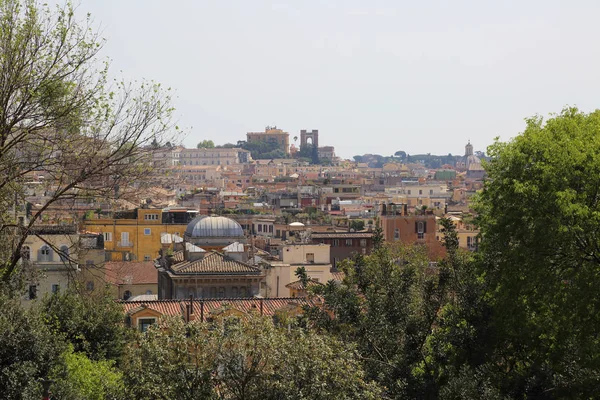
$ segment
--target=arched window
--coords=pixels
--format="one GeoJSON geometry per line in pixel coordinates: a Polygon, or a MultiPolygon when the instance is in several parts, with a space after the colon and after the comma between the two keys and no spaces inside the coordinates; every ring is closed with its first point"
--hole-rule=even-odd
{"type": "Polygon", "coordinates": [[[23,246],[21,250],[21,256],[24,261],[29,261],[31,258],[31,250],[29,246],[23,246]]]}
{"type": "Polygon", "coordinates": [[[126,290],[123,295],[123,300],[128,300],[132,295],[131,291],[127,290],[126,290]]]}
{"type": "Polygon", "coordinates": [[[60,247],[60,253],[59,251],[60,260],[63,262],[67,262],[69,259],[69,247],[65,245],[64,245],[60,247]]]}
{"type": "Polygon", "coordinates": [[[52,249],[47,245],[43,245],[40,249],[38,253],[38,261],[45,262],[53,261],[52,260],[52,249]]]}

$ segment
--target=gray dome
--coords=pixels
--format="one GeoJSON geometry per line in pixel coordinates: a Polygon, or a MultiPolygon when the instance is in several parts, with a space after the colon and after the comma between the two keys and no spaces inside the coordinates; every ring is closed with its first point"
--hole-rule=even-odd
{"type": "Polygon", "coordinates": [[[197,238],[240,237],[244,237],[243,229],[239,223],[229,218],[218,216],[199,216],[192,220],[188,225],[185,232],[186,237],[197,238]]]}

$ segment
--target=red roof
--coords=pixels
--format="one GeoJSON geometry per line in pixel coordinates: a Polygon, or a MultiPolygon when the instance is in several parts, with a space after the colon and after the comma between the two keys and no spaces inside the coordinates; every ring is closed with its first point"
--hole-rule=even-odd
{"type": "MultiPolygon", "coordinates": [[[[279,310],[291,307],[320,304],[319,299],[297,298],[288,297],[290,298],[237,298],[215,299],[194,299],[193,302],[194,315],[198,318],[203,313],[206,319],[213,312],[227,305],[236,310],[246,313],[253,311],[260,313],[262,304],[262,315],[272,316],[279,310]]],[[[126,314],[134,314],[144,309],[151,309],[165,316],[185,316],[187,306],[191,300],[179,299],[175,300],[135,301],[124,301],[120,302],[126,314]]]]}
{"type": "Polygon", "coordinates": [[[154,261],[144,261],[142,262],[107,262],[104,264],[105,270],[105,276],[106,282],[117,285],[130,284],[134,285],[139,284],[158,284],[158,274],[153,262],[154,261]]]}

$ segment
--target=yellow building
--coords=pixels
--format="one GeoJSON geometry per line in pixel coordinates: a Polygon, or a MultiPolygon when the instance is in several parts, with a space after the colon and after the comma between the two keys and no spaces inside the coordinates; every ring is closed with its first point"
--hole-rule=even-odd
{"type": "Polygon", "coordinates": [[[198,211],[185,208],[168,208],[164,209],[138,209],[128,212],[116,213],[113,218],[90,219],[85,222],[86,230],[104,234],[104,244],[108,259],[115,261],[149,261],[158,257],[161,246],[161,233],[177,234],[182,237],[189,222],[197,215],[198,211]]]}

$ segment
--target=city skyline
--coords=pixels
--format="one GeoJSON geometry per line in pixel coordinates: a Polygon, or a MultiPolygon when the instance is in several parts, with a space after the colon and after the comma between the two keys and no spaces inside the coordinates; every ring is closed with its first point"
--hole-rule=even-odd
{"type": "Polygon", "coordinates": [[[178,123],[188,132],[183,144],[190,148],[205,138],[221,143],[243,140],[246,132],[260,130],[267,125],[276,125],[294,135],[302,129],[319,129],[323,144],[335,146],[337,154],[345,158],[366,153],[387,155],[401,149],[409,153],[461,154],[468,139],[482,152],[497,136],[506,141],[524,129],[524,119],[537,114],[546,116],[572,104],[587,112],[595,109],[600,82],[595,73],[600,67],[600,58],[590,51],[600,30],[593,18],[600,5],[586,0],[568,4],[558,1],[505,2],[492,5],[473,2],[415,4],[406,2],[377,1],[367,4],[358,1],[308,2],[178,2],[176,6],[168,2],[135,0],[127,2],[107,1],[100,2],[82,1],[76,13],[90,13],[107,41],[101,55],[112,58],[112,73],[118,76],[153,79],[175,89],[178,123]]]}

